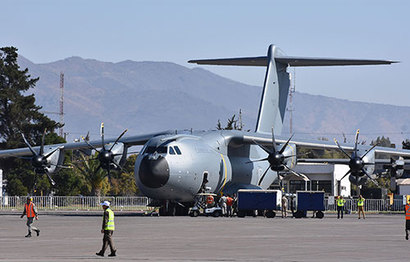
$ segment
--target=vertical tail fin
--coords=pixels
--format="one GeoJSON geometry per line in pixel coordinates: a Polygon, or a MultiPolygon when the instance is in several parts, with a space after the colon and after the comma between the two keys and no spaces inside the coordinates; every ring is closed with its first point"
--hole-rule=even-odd
{"type": "Polygon", "coordinates": [[[323,58],[293,57],[284,55],[282,51],[274,45],[269,45],[267,56],[236,58],[210,59],[192,60],[187,62],[192,63],[211,65],[252,66],[266,66],[267,68],[259,110],[255,132],[270,134],[273,126],[275,130],[275,134],[280,134],[282,130],[283,122],[285,114],[290,82],[289,75],[286,70],[288,66],[300,67],[303,66],[335,66],[358,65],[375,65],[396,63],[395,61],[381,60],[345,59],[323,58]]]}
{"type": "Polygon", "coordinates": [[[255,132],[270,134],[273,126],[276,134],[280,135],[282,128],[285,115],[290,82],[289,75],[286,70],[288,65],[279,62],[275,60],[275,57],[283,56],[281,50],[274,45],[270,45],[268,49],[267,60],[267,68],[265,78],[259,110],[255,132]]]}

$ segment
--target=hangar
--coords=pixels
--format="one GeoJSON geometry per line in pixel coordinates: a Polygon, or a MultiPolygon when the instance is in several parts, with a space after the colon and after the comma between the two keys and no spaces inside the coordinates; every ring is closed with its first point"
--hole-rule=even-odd
{"type": "MultiPolygon", "coordinates": [[[[282,180],[282,184],[286,192],[291,193],[304,190],[319,191],[323,190],[329,196],[338,196],[338,182],[346,173],[349,169],[348,165],[317,163],[298,163],[293,169],[300,174],[302,174],[306,177],[301,177],[291,173],[285,176],[282,180]]],[[[347,176],[341,181],[341,195],[345,197],[350,197],[351,193],[351,184],[347,176]]]]}

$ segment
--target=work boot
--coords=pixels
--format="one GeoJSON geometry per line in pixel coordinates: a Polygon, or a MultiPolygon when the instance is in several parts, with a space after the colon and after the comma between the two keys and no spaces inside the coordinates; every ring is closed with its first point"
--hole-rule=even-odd
{"type": "Polygon", "coordinates": [[[405,238],[406,238],[407,241],[409,238],[407,233],[405,238]]]}
{"type": "Polygon", "coordinates": [[[38,230],[40,229],[36,230],[37,238],[40,234],[40,230],[38,230]]]}
{"type": "Polygon", "coordinates": [[[31,237],[31,233],[29,233],[24,237],[28,238],[26,237],[31,237]]]}
{"type": "Polygon", "coordinates": [[[102,256],[104,256],[104,252],[103,254],[100,250],[100,252],[96,253],[96,255],[104,257],[102,256]]]}
{"type": "Polygon", "coordinates": [[[112,253],[107,256],[111,257],[115,257],[116,255],[116,250],[112,252],[110,252],[112,253]]]}

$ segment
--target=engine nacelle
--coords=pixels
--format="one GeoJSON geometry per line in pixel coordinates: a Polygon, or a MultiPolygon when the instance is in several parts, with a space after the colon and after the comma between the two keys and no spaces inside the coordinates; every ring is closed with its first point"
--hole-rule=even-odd
{"type": "Polygon", "coordinates": [[[367,179],[367,177],[365,176],[358,176],[350,175],[349,178],[349,180],[352,184],[357,185],[364,185],[366,183],[367,179]]]}
{"type": "MultiPolygon", "coordinates": [[[[127,152],[128,148],[122,143],[121,142],[117,142],[112,148],[111,151],[113,155],[113,160],[111,160],[117,164],[117,165],[122,166],[126,160],[127,156],[127,152]]],[[[116,165],[115,165],[111,163],[110,166],[110,168],[116,169],[117,168],[116,165]]],[[[112,144],[108,144],[104,147],[108,148],[111,148],[112,144]]]]}
{"type": "Polygon", "coordinates": [[[42,167],[35,167],[36,174],[37,173],[45,173],[52,174],[58,171],[58,166],[62,165],[64,161],[64,152],[62,149],[55,146],[44,146],[44,151],[43,155],[46,156],[51,152],[54,151],[51,155],[46,158],[42,167]]]}
{"type": "Polygon", "coordinates": [[[283,153],[283,154],[286,158],[285,157],[285,162],[286,166],[292,169],[296,164],[297,160],[296,154],[297,156],[296,146],[295,144],[289,143],[283,153]]]}

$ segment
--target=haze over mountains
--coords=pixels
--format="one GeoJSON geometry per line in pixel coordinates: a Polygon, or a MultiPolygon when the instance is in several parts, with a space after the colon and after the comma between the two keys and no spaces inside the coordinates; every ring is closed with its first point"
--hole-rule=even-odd
{"type": "MultiPolygon", "coordinates": [[[[115,63],[73,57],[46,64],[35,64],[20,55],[19,63],[22,68],[29,68],[30,75],[40,78],[34,90],[37,104],[43,106],[43,112],[58,112],[60,95],[59,85],[60,71],[65,74],[64,83],[64,132],[68,132],[69,141],[84,135],[89,131],[92,139],[98,139],[100,122],[104,122],[107,136],[114,137],[120,134],[124,129],[129,128],[128,135],[172,129],[199,129],[204,130],[215,129],[219,118],[224,126],[228,118],[242,109],[242,119],[246,129],[254,130],[262,88],[244,84],[222,77],[200,68],[191,69],[170,62],[142,62],[126,61],[115,63]]],[[[378,136],[387,136],[401,147],[401,141],[410,138],[410,107],[357,102],[321,96],[316,96],[297,92],[294,96],[293,129],[297,137],[308,137],[313,138],[326,137],[330,140],[334,137],[341,139],[343,132],[351,142],[356,129],[360,127],[362,139],[367,140],[367,144],[378,136]]],[[[283,134],[289,133],[289,111],[286,117],[283,134]]],[[[59,117],[55,114],[48,115],[58,121],[59,117]]]]}

